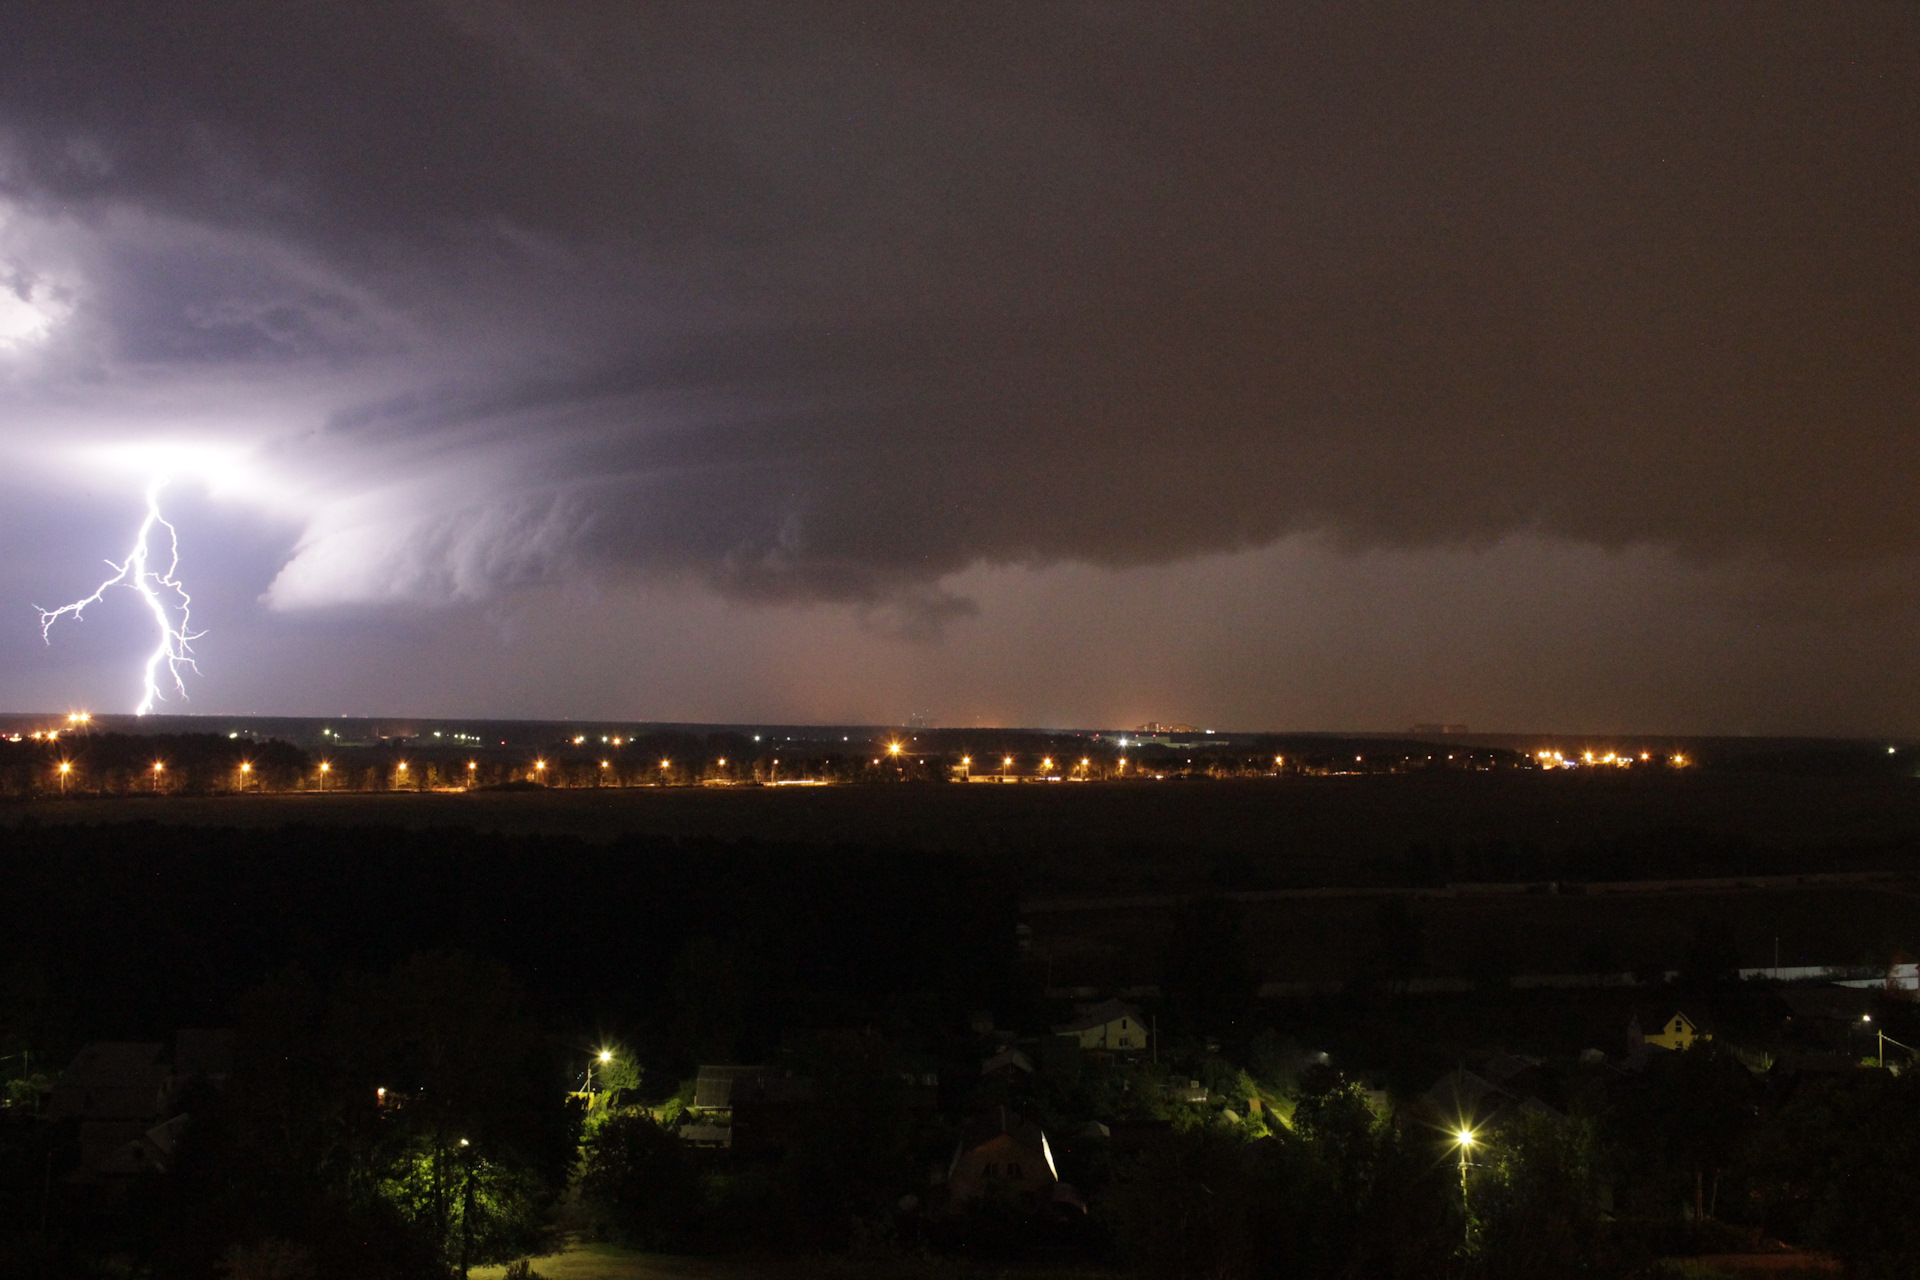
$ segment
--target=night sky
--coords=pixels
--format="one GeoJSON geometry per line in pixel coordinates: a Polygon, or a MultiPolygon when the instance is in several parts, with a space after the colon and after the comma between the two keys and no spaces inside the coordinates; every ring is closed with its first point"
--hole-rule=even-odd
{"type": "Polygon", "coordinates": [[[0,8],[0,710],[131,710],[153,630],[132,592],[116,592],[43,644],[37,609],[84,596],[126,551],[155,475],[178,534],[202,667],[168,711],[947,723],[1397,730],[1433,720],[1504,729],[1920,735],[1920,10],[1911,4],[1634,5],[934,4],[60,3],[0,8]]]}

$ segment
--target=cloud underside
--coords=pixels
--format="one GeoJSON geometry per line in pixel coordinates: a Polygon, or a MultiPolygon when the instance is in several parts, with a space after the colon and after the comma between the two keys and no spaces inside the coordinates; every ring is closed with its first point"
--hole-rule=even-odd
{"type": "Polygon", "coordinates": [[[299,495],[305,532],[267,595],[276,605],[475,600],[524,583],[643,570],[691,576],[748,599],[841,600],[902,610],[920,632],[968,609],[947,585],[972,565],[1164,565],[1313,532],[1344,548],[1486,547],[1515,532],[1609,548],[1658,546],[1700,563],[1871,564],[1912,556],[1920,539],[1909,496],[1920,478],[1920,44],[1911,12],[1595,15],[1583,7],[1494,6],[1441,15],[1278,17],[1236,7],[1011,7],[956,16],[853,5],[558,8],[393,5],[343,15],[335,6],[121,6],[16,17],[0,58],[0,313],[7,447],[38,447],[53,417],[85,434],[178,429],[210,386],[223,424],[299,495]]]}

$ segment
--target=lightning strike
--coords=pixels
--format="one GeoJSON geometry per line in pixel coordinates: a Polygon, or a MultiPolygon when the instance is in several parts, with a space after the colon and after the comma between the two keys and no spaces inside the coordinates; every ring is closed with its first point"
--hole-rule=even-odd
{"type": "Polygon", "coordinates": [[[84,608],[99,601],[112,587],[125,586],[140,595],[152,614],[160,639],[145,663],[143,675],[143,696],[134,714],[145,715],[152,711],[156,702],[166,700],[161,690],[161,668],[182,698],[186,696],[182,668],[198,673],[190,643],[206,633],[191,630],[190,615],[191,598],[176,576],[179,558],[177,531],[161,514],[158,498],[168,481],[161,477],[146,490],[146,512],[125,562],[105,561],[116,572],[87,597],[52,610],[40,609],[43,641],[49,644],[52,625],[65,614],[82,621],[84,608]],[[152,544],[156,525],[167,532],[167,567],[162,571],[151,568],[152,544]]]}

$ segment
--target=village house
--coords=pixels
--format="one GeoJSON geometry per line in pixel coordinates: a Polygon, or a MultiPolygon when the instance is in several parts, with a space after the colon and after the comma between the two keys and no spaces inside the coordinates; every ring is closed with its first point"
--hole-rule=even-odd
{"type": "Polygon", "coordinates": [[[1072,1039],[1082,1051],[1135,1052],[1150,1048],[1150,1034],[1137,1009],[1116,999],[1076,1007],[1076,1017],[1068,1022],[1053,1026],[1054,1036],[1072,1039]]]}
{"type": "Polygon", "coordinates": [[[995,1195],[1031,1199],[1048,1199],[1059,1180],[1048,1139],[1041,1127],[1004,1106],[995,1106],[975,1117],[961,1133],[948,1172],[949,1201],[957,1206],[984,1196],[995,1195]]]}
{"type": "Polygon", "coordinates": [[[1629,1053],[1633,1053],[1639,1042],[1651,1047],[1672,1050],[1690,1049],[1697,1041],[1713,1039],[1711,1035],[1683,1012],[1676,1011],[1652,1034],[1643,1034],[1637,1017],[1629,1027],[1629,1053]]]}

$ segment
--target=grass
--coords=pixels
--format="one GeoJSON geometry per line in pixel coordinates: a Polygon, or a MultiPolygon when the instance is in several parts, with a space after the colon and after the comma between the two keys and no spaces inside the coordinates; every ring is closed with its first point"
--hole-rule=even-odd
{"type": "MultiPolygon", "coordinates": [[[[536,1273],[547,1280],[750,1280],[784,1273],[770,1264],[649,1254],[608,1244],[575,1244],[568,1245],[561,1253],[531,1260],[536,1273]]],[[[504,1265],[472,1269],[473,1280],[499,1280],[506,1272],[504,1265]]]]}

